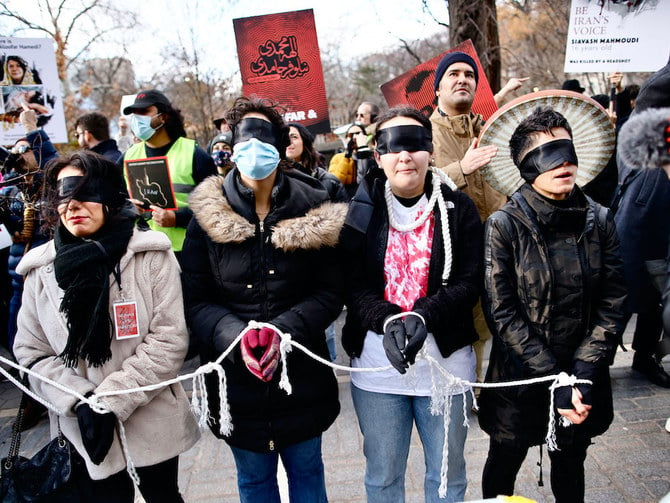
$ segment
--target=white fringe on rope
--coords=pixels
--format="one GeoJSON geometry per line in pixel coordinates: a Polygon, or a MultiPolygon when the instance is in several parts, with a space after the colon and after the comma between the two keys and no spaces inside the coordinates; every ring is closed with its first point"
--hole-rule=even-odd
{"type": "MultiPolygon", "coordinates": [[[[371,368],[354,368],[333,363],[314,353],[271,324],[251,320],[247,326],[215,361],[203,365],[191,373],[179,376],[173,379],[150,385],[130,389],[109,391],[85,397],[76,391],[1,356],[0,362],[45,382],[87,404],[96,412],[102,413],[111,412],[102,399],[106,397],[160,389],[192,378],[192,390],[191,407],[198,420],[199,427],[204,429],[210,417],[205,375],[216,371],[219,381],[219,414],[220,434],[227,436],[232,432],[233,428],[227,394],[227,378],[221,363],[235,348],[247,332],[253,329],[269,328],[280,334],[280,358],[282,365],[279,387],[289,394],[293,393],[288,374],[288,354],[295,348],[322,364],[337,370],[352,372],[379,372],[391,369],[393,365],[371,368]]],[[[500,388],[550,382],[550,412],[546,441],[549,451],[557,450],[554,413],[554,395],[557,387],[579,384],[592,384],[590,380],[578,379],[565,373],[523,380],[493,383],[470,382],[454,376],[446,370],[422,348],[416,358],[428,361],[431,375],[431,415],[443,415],[445,435],[439,492],[440,497],[446,497],[448,461],[448,432],[451,419],[451,403],[454,395],[463,394],[463,425],[469,428],[466,394],[471,393],[476,408],[473,388],[500,388]]],[[[58,415],[65,415],[59,409],[26,387],[6,370],[0,366],[0,373],[24,392],[58,415]]],[[[130,455],[123,423],[119,421],[120,440],[127,464],[127,471],[138,485],[139,479],[130,455]]],[[[561,421],[561,426],[569,426],[571,422],[561,421]]],[[[397,316],[403,316],[416,313],[402,313],[397,316]]]]}

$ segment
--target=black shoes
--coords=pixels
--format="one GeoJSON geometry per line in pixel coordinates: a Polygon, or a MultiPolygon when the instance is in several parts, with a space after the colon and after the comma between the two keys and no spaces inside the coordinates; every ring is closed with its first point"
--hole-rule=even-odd
{"type": "Polygon", "coordinates": [[[643,354],[636,352],[633,358],[632,368],[641,373],[653,383],[665,388],[670,388],[670,376],[658,362],[653,355],[643,354]]]}

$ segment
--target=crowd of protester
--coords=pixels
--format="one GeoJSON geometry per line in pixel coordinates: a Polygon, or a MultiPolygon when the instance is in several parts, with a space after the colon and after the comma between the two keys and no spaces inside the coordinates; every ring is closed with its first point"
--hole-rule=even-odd
{"type": "MultiPolygon", "coordinates": [[[[483,172],[502,150],[478,141],[485,122],[471,109],[481,76],[470,55],[448,52],[436,69],[434,87],[437,106],[430,117],[408,106],[382,111],[375,103],[362,102],[344,137],[342,150],[327,163],[304,124],[284,122],[281,106],[267,99],[240,97],[216,123],[217,133],[204,149],[186,135],[181,111],[159,89],[142,90],[122,112],[117,139],[110,138],[108,118],[96,112],[77,117],[74,134],[81,151],[61,157],[28,107],[18,117],[26,134],[12,146],[3,169],[0,218],[13,237],[6,260],[6,346],[18,363],[87,397],[161,382],[175,377],[186,359],[197,356],[204,365],[229,352],[222,362],[232,429],[221,424],[220,375],[207,374],[208,427],[233,451],[241,502],[279,502],[278,459],[286,469],[291,502],[327,502],[321,437],[339,414],[338,384],[331,369],[299,350],[282,357],[282,337],[286,335],[325,360],[335,360],[338,335],[352,367],[380,371],[351,373],[351,392],[366,457],[365,488],[368,502],[403,501],[411,430],[416,425],[425,455],[425,501],[463,501],[467,490],[464,414],[474,406],[469,387],[448,390],[443,408],[434,407],[434,373],[445,372],[465,382],[497,383],[565,374],[575,379],[558,387],[551,402],[546,383],[481,391],[479,421],[491,440],[482,479],[483,496],[513,495],[517,473],[530,448],[550,439],[551,487],[558,503],[584,501],[584,464],[592,438],[606,431],[614,417],[609,369],[628,320],[636,313],[633,368],[659,387],[670,388],[670,377],[662,366],[661,340],[670,320],[667,254],[670,241],[670,62],[638,89],[622,86],[622,73],[611,75],[616,106],[601,96],[587,97],[577,79],[566,80],[558,92],[609,116],[613,124],[600,135],[603,143],[618,141],[610,161],[594,168],[597,175],[583,187],[576,184],[582,141],[561,111],[542,101],[510,131],[508,163],[516,184],[505,191],[483,172]],[[131,184],[128,165],[157,158],[164,158],[176,205],[171,209],[143,199],[131,184]],[[279,387],[283,366],[290,368],[291,394],[279,387]],[[334,322],[347,309],[342,334],[336,334],[334,322]]],[[[31,376],[30,389],[65,410],[61,416],[49,411],[52,435],[61,431],[74,447],[76,476],[92,501],[133,502],[135,497],[126,457],[132,456],[146,502],[183,502],[177,482],[180,456],[201,437],[182,386],[100,398],[104,412],[31,376]],[[117,422],[124,424],[125,453],[117,422]]],[[[516,77],[495,97],[498,104],[527,81],[516,77]]],[[[25,425],[30,428],[46,411],[36,406],[25,425]]]]}

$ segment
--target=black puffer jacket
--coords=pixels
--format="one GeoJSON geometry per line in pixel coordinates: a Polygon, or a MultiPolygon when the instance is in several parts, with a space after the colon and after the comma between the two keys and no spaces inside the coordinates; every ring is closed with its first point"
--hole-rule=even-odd
{"type": "MultiPolygon", "coordinates": [[[[452,269],[447,285],[442,284],[442,274],[445,256],[441,228],[441,215],[439,209],[435,210],[435,229],[430,264],[427,296],[417,299],[413,307],[424,315],[428,328],[433,334],[441,354],[445,357],[478,339],[473,324],[472,309],[477,302],[480,293],[481,243],[481,223],[474,204],[465,193],[453,190],[442,184],[442,195],[448,208],[452,250],[452,269]]],[[[341,240],[347,256],[348,271],[347,300],[348,308],[342,343],[349,356],[355,357],[361,354],[367,330],[383,333],[384,318],[401,311],[400,307],[384,299],[385,279],[384,266],[389,224],[384,192],[385,175],[382,169],[375,169],[366,176],[351,203],[341,240]]],[[[427,197],[431,196],[433,175],[429,172],[426,179],[427,197]]]]}
{"type": "MultiPolygon", "coordinates": [[[[252,191],[241,184],[238,170],[234,169],[224,178],[217,176],[208,178],[195,189],[188,200],[195,216],[188,228],[182,256],[183,280],[188,322],[193,336],[197,338],[203,361],[215,360],[252,320],[271,323],[314,352],[328,359],[324,330],[338,315],[342,306],[341,273],[338,268],[335,249],[346,212],[346,205],[329,203],[328,194],[317,180],[293,170],[289,173],[277,172],[270,213],[261,224],[255,214],[252,191]]],[[[224,362],[234,431],[225,440],[234,446],[258,452],[267,452],[315,437],[330,426],[339,412],[336,381],[332,371],[295,348],[288,357],[288,373],[292,388],[291,396],[278,387],[281,365],[270,383],[261,382],[246,369],[237,347],[224,362]]],[[[214,379],[209,379],[209,406],[214,418],[218,418],[218,390],[214,379]]],[[[209,424],[218,436],[218,426],[215,419],[209,424]]]]}
{"type": "MultiPolygon", "coordinates": [[[[586,421],[578,426],[556,429],[561,436],[577,436],[587,439],[606,431],[612,419],[612,401],[608,367],[613,357],[617,341],[625,326],[623,311],[625,296],[619,247],[613,220],[608,210],[586,198],[578,187],[575,194],[582,218],[570,227],[570,232],[558,231],[560,208],[551,207],[526,183],[506,205],[487,220],[485,228],[485,277],[484,310],[493,335],[493,345],[485,382],[501,382],[557,374],[562,371],[595,381],[592,391],[593,407],[586,421]],[[557,268],[552,267],[552,261],[564,265],[557,268]]],[[[527,446],[543,443],[547,428],[549,403],[548,383],[481,391],[479,424],[496,442],[527,446]]]]}

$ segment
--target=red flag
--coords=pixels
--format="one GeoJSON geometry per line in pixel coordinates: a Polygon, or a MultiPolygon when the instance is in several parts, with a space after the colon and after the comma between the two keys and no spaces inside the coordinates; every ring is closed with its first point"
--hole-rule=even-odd
{"type": "Polygon", "coordinates": [[[307,127],[313,134],[330,132],[327,102],[313,9],[235,19],[233,21],[244,94],[248,96],[253,95],[274,100],[287,109],[284,119],[288,122],[297,122],[307,127]]]}

